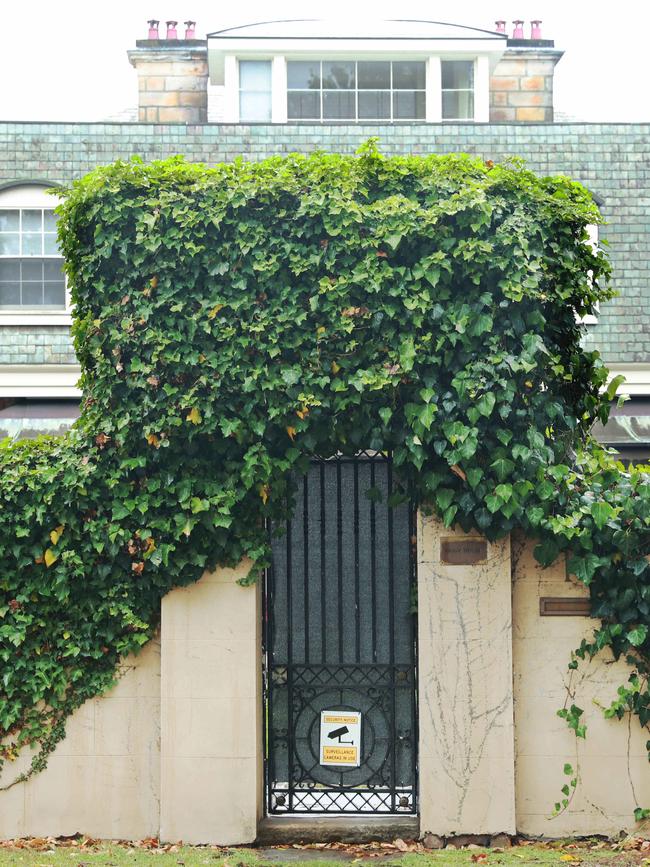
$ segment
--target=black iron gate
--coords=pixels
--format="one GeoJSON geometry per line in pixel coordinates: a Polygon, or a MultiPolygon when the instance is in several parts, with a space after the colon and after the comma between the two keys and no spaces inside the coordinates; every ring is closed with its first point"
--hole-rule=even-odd
{"type": "Polygon", "coordinates": [[[391,460],[371,453],[350,459],[340,458],[313,463],[299,490],[295,512],[283,535],[273,539],[273,564],[266,579],[266,762],[267,808],[269,813],[415,813],[417,752],[415,637],[413,606],[414,547],[412,510],[405,504],[390,509],[386,501],[393,488],[391,460]],[[323,730],[323,720],[340,718],[322,713],[338,711],[342,722],[361,724],[323,730]],[[329,736],[342,752],[322,749],[329,736]],[[337,765],[327,764],[331,756],[340,757],[337,765]]]}

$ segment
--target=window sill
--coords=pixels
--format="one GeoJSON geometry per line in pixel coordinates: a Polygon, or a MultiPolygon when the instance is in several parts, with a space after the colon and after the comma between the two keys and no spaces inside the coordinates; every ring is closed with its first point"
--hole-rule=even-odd
{"type": "Polygon", "coordinates": [[[17,326],[51,325],[68,326],[72,325],[72,317],[70,311],[31,311],[27,312],[21,311],[0,311],[0,326],[10,325],[17,326]]]}

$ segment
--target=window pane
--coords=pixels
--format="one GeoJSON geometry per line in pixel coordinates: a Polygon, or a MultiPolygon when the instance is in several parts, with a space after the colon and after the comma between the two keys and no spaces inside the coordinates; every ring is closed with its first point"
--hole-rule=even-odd
{"type": "Polygon", "coordinates": [[[322,65],[322,87],[325,89],[349,89],[355,87],[355,66],[354,62],[346,62],[324,61],[322,65]]]}
{"type": "Polygon", "coordinates": [[[332,119],[355,119],[355,92],[345,92],[325,91],[323,94],[323,118],[332,119]]]}
{"type": "Polygon", "coordinates": [[[19,306],[20,302],[20,287],[18,283],[0,282],[0,306],[19,306]]]}
{"type": "Polygon", "coordinates": [[[474,95],[472,91],[450,91],[442,93],[442,119],[473,119],[474,115],[474,95]]]}
{"type": "Polygon", "coordinates": [[[43,264],[44,274],[44,279],[52,281],[52,280],[59,281],[64,279],[63,260],[44,260],[43,264]]]}
{"type": "Polygon", "coordinates": [[[360,119],[381,119],[390,118],[390,91],[365,91],[358,94],[358,115],[360,119]]]}
{"type": "Polygon", "coordinates": [[[0,232],[11,231],[18,231],[19,227],[19,214],[18,210],[0,210],[0,232]]]}
{"type": "Polygon", "coordinates": [[[54,234],[45,233],[44,238],[44,254],[49,255],[55,255],[60,252],[58,247],[57,236],[54,234]]]}
{"type": "Polygon", "coordinates": [[[0,281],[18,281],[20,278],[20,262],[17,260],[0,260],[0,281]]]}
{"type": "Polygon", "coordinates": [[[240,90],[271,91],[271,61],[263,61],[255,60],[253,61],[239,61],[240,90]]]}
{"type": "Polygon", "coordinates": [[[288,93],[288,119],[316,119],[320,120],[320,91],[316,92],[300,91],[293,91],[288,93]]]}
{"type": "Polygon", "coordinates": [[[358,62],[358,85],[359,89],[390,89],[390,62],[376,61],[358,62]]]}
{"type": "Polygon", "coordinates": [[[50,306],[65,307],[65,287],[63,282],[44,282],[44,304],[50,306]]]}
{"type": "Polygon", "coordinates": [[[5,234],[0,234],[0,255],[16,255],[20,253],[19,244],[19,237],[18,233],[9,233],[5,234]]]}
{"type": "Polygon", "coordinates": [[[42,234],[23,233],[22,238],[22,255],[42,255],[42,234]]]}
{"type": "Polygon", "coordinates": [[[22,283],[22,304],[26,306],[38,306],[43,304],[43,285],[41,281],[40,283],[22,283]]]}
{"type": "Polygon", "coordinates": [[[474,85],[473,77],[474,65],[473,61],[441,61],[442,89],[472,89],[474,85]]]}
{"type": "Polygon", "coordinates": [[[37,281],[41,282],[43,279],[43,267],[42,260],[24,260],[21,265],[22,279],[24,281],[31,281],[29,282],[37,281]]]}
{"type": "Polygon", "coordinates": [[[395,61],[393,64],[393,89],[425,89],[425,61],[395,61]]]}
{"type": "Polygon", "coordinates": [[[418,92],[398,91],[393,93],[393,113],[394,119],[425,119],[425,92],[418,92]]]}
{"type": "Polygon", "coordinates": [[[249,92],[240,92],[240,121],[271,121],[271,93],[249,92]]]}
{"type": "Polygon", "coordinates": [[[320,89],[320,61],[289,61],[287,64],[287,83],[289,89],[320,89]]]}
{"type": "Polygon", "coordinates": [[[22,210],[22,228],[23,232],[38,232],[42,231],[42,210],[22,210]]]}
{"type": "Polygon", "coordinates": [[[58,217],[52,210],[45,210],[44,213],[44,232],[56,232],[57,227],[58,217]]]}

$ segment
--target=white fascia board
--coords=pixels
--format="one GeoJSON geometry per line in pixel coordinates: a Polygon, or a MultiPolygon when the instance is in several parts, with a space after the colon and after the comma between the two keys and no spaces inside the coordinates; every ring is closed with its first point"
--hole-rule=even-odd
{"type": "Polygon", "coordinates": [[[228,54],[251,59],[271,59],[277,55],[283,55],[290,59],[307,59],[315,57],[331,59],[425,59],[433,55],[451,59],[470,59],[480,55],[488,57],[491,69],[503,54],[505,48],[503,39],[487,40],[386,39],[231,39],[208,39],[208,57],[211,85],[224,85],[224,59],[228,54]]]}
{"type": "Polygon", "coordinates": [[[81,372],[79,365],[23,365],[0,365],[0,397],[15,397],[75,398],[81,396],[81,391],[77,385],[81,372]]]}
{"type": "Polygon", "coordinates": [[[644,396],[650,396],[650,364],[644,363],[633,364],[617,363],[607,364],[610,375],[608,381],[621,374],[625,376],[625,382],[620,385],[617,391],[617,395],[644,396]]]}
{"type": "Polygon", "coordinates": [[[0,325],[5,326],[32,326],[47,325],[72,326],[72,317],[70,312],[66,311],[43,313],[32,313],[4,311],[0,313],[0,325]]]}

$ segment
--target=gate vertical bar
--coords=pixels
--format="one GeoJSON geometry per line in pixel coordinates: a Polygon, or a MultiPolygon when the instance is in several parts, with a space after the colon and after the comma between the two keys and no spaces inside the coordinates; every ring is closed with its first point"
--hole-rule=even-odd
{"type": "Polygon", "coordinates": [[[342,528],[342,506],[341,461],[336,461],[336,495],[337,517],[337,568],[338,590],[338,660],[341,665],[344,661],[343,656],[343,561],[342,538],[343,533],[342,528]]]}
{"type": "Polygon", "coordinates": [[[360,600],[360,573],[359,548],[359,463],[356,457],[353,462],[353,505],[354,515],[353,519],[354,523],[354,571],[355,593],[355,659],[360,662],[361,656],[360,617],[361,598],[360,600]]]}
{"type": "Polygon", "coordinates": [[[309,608],[309,515],[308,492],[308,474],[305,474],[303,481],[303,575],[304,597],[304,645],[305,663],[309,663],[310,648],[309,635],[309,619],[310,615],[309,608]]]}
{"type": "MultiPolygon", "coordinates": [[[[393,527],[393,512],[389,505],[387,511],[388,554],[389,594],[389,629],[391,638],[389,642],[389,660],[391,684],[391,709],[394,728],[396,728],[396,699],[395,692],[397,687],[395,665],[395,635],[394,608],[395,604],[394,591],[394,550],[393,527]]],[[[391,778],[396,781],[396,757],[397,733],[395,730],[391,747],[391,778]]],[[[387,468],[387,491],[389,499],[392,492],[392,465],[389,461],[387,468]]],[[[394,786],[391,795],[391,803],[392,811],[396,812],[396,794],[394,786]]]]}
{"type": "MultiPolygon", "coordinates": [[[[292,530],[291,521],[287,519],[287,528],[286,532],[287,544],[287,619],[288,623],[287,640],[287,692],[288,696],[287,715],[288,734],[287,747],[287,754],[290,780],[293,773],[294,758],[293,751],[293,745],[290,733],[293,729],[293,673],[292,669],[293,651],[293,611],[292,588],[293,583],[292,568],[292,530]]],[[[293,788],[289,785],[287,794],[289,811],[293,811],[293,788]]]]}
{"type": "MultiPolygon", "coordinates": [[[[374,495],[370,502],[370,521],[371,575],[371,611],[372,633],[372,655],[373,663],[377,663],[377,622],[376,624],[377,610],[376,573],[376,519],[374,495]]],[[[370,477],[371,489],[374,491],[376,479],[375,476],[375,464],[371,459],[370,466],[370,477]]]]}
{"type": "Polygon", "coordinates": [[[319,463],[320,493],[320,583],[321,605],[321,664],[326,664],[327,641],[326,639],[327,633],[326,603],[327,597],[326,591],[325,534],[326,528],[325,521],[326,517],[325,508],[325,465],[322,459],[319,463]]]}

